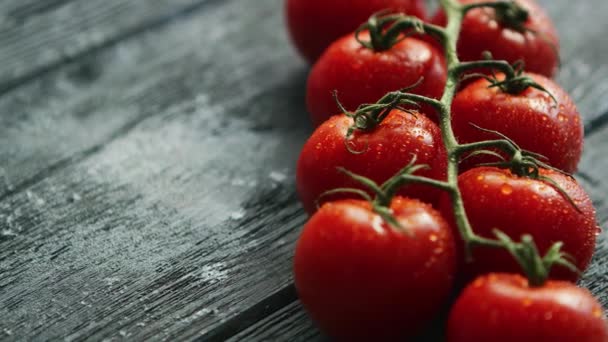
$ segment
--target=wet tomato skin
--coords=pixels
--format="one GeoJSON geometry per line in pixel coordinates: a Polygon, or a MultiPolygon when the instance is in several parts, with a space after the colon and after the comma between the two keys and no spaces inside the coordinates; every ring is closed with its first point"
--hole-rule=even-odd
{"type": "MultiPolygon", "coordinates": [[[[340,101],[346,109],[354,111],[361,104],[374,103],[387,93],[411,86],[423,78],[423,82],[410,91],[413,93],[437,99],[441,97],[446,80],[446,67],[442,53],[426,42],[413,38],[407,38],[388,50],[377,52],[362,46],[355,38],[354,34],[350,34],[333,43],[314,66],[308,79],[307,90],[307,106],[313,123],[317,126],[339,112],[332,91],[337,90],[340,101]]],[[[427,105],[420,110],[435,119],[435,110],[427,105]]],[[[362,32],[360,38],[368,42],[370,35],[366,32],[362,32]]]]}
{"type": "MultiPolygon", "coordinates": [[[[496,19],[495,10],[488,8],[474,9],[468,12],[463,21],[461,34],[458,41],[457,51],[460,58],[464,61],[473,61],[482,59],[484,51],[490,51],[496,60],[506,60],[511,64],[522,59],[525,63],[525,70],[544,75],[548,77],[553,77],[559,68],[559,41],[556,28],[545,10],[534,0],[515,0],[519,5],[528,10],[529,16],[523,26],[528,30],[523,32],[503,26],[496,19]]],[[[440,11],[432,20],[433,23],[443,26],[447,23],[444,12],[440,11]]],[[[459,0],[463,4],[484,2],[487,0],[459,0]]]]}
{"type": "MultiPolygon", "coordinates": [[[[455,134],[460,143],[467,143],[498,138],[494,134],[483,132],[471,125],[471,123],[483,128],[497,131],[504,134],[516,142],[521,148],[541,154],[548,158],[548,164],[570,173],[576,172],[582,153],[584,132],[579,112],[569,95],[555,82],[540,75],[526,74],[555,97],[557,103],[546,93],[530,87],[519,94],[508,94],[495,87],[489,89],[490,83],[484,79],[477,80],[459,91],[452,104],[452,123],[455,134]]],[[[469,159],[461,166],[461,170],[469,168],[477,163],[498,161],[493,157],[482,156],[469,159]]],[[[502,80],[504,76],[499,74],[497,79],[502,80]]]]}
{"type": "Polygon", "coordinates": [[[373,14],[382,10],[390,9],[396,12],[403,12],[421,18],[425,17],[424,0],[294,0],[286,0],[286,19],[291,39],[300,53],[309,63],[313,64],[330,44],[337,39],[349,33],[353,32],[373,14]]]}
{"type": "Polygon", "coordinates": [[[452,308],[448,321],[447,342],[466,342],[477,341],[510,342],[514,341],[527,342],[549,341],[556,342],[608,342],[608,327],[602,308],[595,298],[585,289],[578,287],[571,283],[562,281],[549,281],[538,287],[531,287],[526,279],[519,275],[509,274],[490,274],[478,278],[464,290],[452,308]]]}
{"type": "Polygon", "coordinates": [[[332,338],[347,341],[387,341],[402,340],[417,334],[436,316],[450,292],[456,266],[454,240],[450,228],[440,214],[429,205],[416,200],[399,197],[395,197],[390,206],[396,218],[409,234],[388,225],[372,211],[369,202],[357,200],[343,200],[324,204],[305,226],[296,247],[294,262],[295,285],[303,305],[320,328],[332,338]]]}
{"type": "MultiPolygon", "coordinates": [[[[573,178],[554,171],[541,169],[541,175],[551,178],[570,196],[581,212],[577,211],[553,186],[545,182],[517,176],[507,170],[490,167],[480,167],[468,171],[457,177],[467,215],[474,232],[485,237],[494,238],[493,229],[499,229],[516,241],[520,241],[522,235],[528,234],[532,236],[542,256],[556,242],[562,241],[564,245],[562,250],[572,256],[579,270],[584,271],[588,266],[595,248],[596,237],[599,233],[600,229],[596,221],[595,210],[589,197],[582,187],[573,178]]],[[[473,263],[462,263],[461,275],[467,281],[477,276],[492,272],[520,273],[521,268],[506,250],[478,247],[473,250],[473,263]]],[[[580,275],[561,267],[555,267],[551,272],[551,278],[575,281],[580,275]]],[[[440,210],[448,220],[453,220],[450,197],[442,195],[439,206],[440,210]]]]}
{"type": "MultiPolygon", "coordinates": [[[[410,162],[414,153],[417,157],[417,163],[429,165],[430,169],[418,171],[414,174],[443,180],[446,176],[447,157],[438,126],[424,115],[419,113],[415,115],[394,109],[379,125],[369,132],[355,132],[348,144],[355,153],[346,148],[345,139],[348,129],[353,123],[352,119],[342,114],[332,117],[316,129],[304,146],[298,161],[296,179],[297,190],[304,207],[309,214],[316,210],[316,202],[324,192],[334,189],[348,187],[369,190],[336,169],[340,167],[369,178],[381,185],[410,162]]],[[[442,190],[424,185],[410,185],[399,191],[401,195],[419,199],[435,205],[442,190]]],[[[323,197],[323,202],[352,196],[353,195],[336,196],[323,197]]]]}

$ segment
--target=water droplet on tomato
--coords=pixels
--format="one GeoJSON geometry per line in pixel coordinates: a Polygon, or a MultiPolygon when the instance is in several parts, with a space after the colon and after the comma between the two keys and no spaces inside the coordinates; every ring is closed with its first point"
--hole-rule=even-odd
{"type": "Polygon", "coordinates": [[[444,249],[442,247],[438,247],[433,250],[434,254],[439,254],[443,253],[444,249]]]}
{"type": "Polygon", "coordinates": [[[532,300],[528,298],[524,299],[522,302],[523,306],[528,307],[532,304],[532,300]]]}
{"type": "Polygon", "coordinates": [[[438,240],[438,236],[436,234],[432,234],[429,236],[429,240],[433,242],[437,241],[438,240]]]}
{"type": "Polygon", "coordinates": [[[424,136],[420,135],[419,134],[416,138],[421,141],[425,139],[424,136]]]}
{"type": "Polygon", "coordinates": [[[553,314],[550,310],[548,313],[547,311],[544,315],[544,319],[547,320],[551,320],[553,318],[553,314]]]}
{"type": "Polygon", "coordinates": [[[317,150],[321,149],[322,145],[321,143],[317,143],[315,147],[317,150]]]}
{"type": "Polygon", "coordinates": [[[599,227],[596,227],[595,235],[598,236],[602,233],[602,228],[598,226],[599,227]]]}
{"type": "Polygon", "coordinates": [[[557,114],[559,115],[557,117],[560,122],[568,121],[568,119],[565,115],[561,114],[557,114]]]}
{"type": "Polygon", "coordinates": [[[482,175],[478,175],[477,178],[478,181],[482,181],[486,178],[482,175]]]}
{"type": "Polygon", "coordinates": [[[602,316],[602,311],[601,309],[596,307],[597,308],[594,308],[593,312],[593,316],[597,318],[603,317],[602,316]]]}
{"type": "Polygon", "coordinates": [[[503,184],[501,187],[501,193],[505,195],[508,195],[512,194],[513,190],[513,188],[508,184],[503,184]]]}
{"type": "Polygon", "coordinates": [[[474,287],[477,288],[481,287],[484,283],[484,280],[481,278],[479,278],[475,280],[473,284],[474,287]]]}

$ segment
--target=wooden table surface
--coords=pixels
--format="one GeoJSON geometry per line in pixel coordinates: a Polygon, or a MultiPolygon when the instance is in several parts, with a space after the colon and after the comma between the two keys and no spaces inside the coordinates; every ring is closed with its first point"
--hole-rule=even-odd
{"type": "MultiPolygon", "coordinates": [[[[300,148],[311,131],[304,105],[304,87],[308,69],[288,42],[282,16],[282,0],[1,0],[0,5],[0,340],[226,340],[314,341],[322,338],[300,307],[292,283],[291,266],[294,243],[306,218],[295,194],[294,165],[300,148]]],[[[586,124],[586,150],[577,177],[592,194],[602,226],[608,221],[608,157],[608,65],[604,64],[608,53],[608,1],[543,0],[561,32],[563,63],[559,81],[574,96],[586,124]]],[[[608,306],[608,240],[603,232],[594,261],[583,282],[608,306]]]]}

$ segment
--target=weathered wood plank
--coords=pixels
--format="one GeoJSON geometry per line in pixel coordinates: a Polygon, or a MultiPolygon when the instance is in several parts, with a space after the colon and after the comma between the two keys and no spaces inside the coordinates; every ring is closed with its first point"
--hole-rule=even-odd
{"type": "Polygon", "coordinates": [[[4,26],[13,25],[17,22],[22,22],[32,16],[41,14],[54,9],[65,4],[70,1],[75,1],[73,0],[46,0],[42,1],[36,0],[5,0],[0,3],[0,21],[4,26]]]}
{"type": "Polygon", "coordinates": [[[203,6],[221,3],[215,0],[151,0],[141,1],[119,0],[89,0],[85,1],[53,1],[53,3],[29,2],[22,5],[14,1],[4,5],[6,12],[1,14],[0,35],[0,93],[12,88],[34,77],[40,72],[47,71],[66,61],[77,57],[90,50],[110,45],[141,32],[149,27],[161,24],[203,6]],[[39,14],[27,19],[37,8],[39,14]]]}
{"type": "Polygon", "coordinates": [[[125,137],[120,137],[93,156],[3,201],[0,205],[1,214],[18,235],[4,238],[0,255],[0,326],[11,330],[15,338],[55,339],[60,337],[101,339],[126,335],[140,340],[156,337],[203,336],[224,322],[288,286],[291,248],[304,217],[294,192],[293,165],[302,141],[309,131],[304,114],[293,109],[295,89],[302,86],[302,76],[289,72],[275,87],[251,101],[223,108],[195,100],[167,110],[165,114],[143,122],[125,137]],[[227,121],[217,120],[217,115],[223,115],[227,121]]]}
{"type": "Polygon", "coordinates": [[[323,337],[307,316],[299,302],[296,301],[291,303],[267,318],[255,325],[245,330],[228,340],[227,342],[248,341],[265,341],[284,342],[291,341],[295,342],[306,341],[324,341],[328,339],[323,337]]]}
{"type": "Polygon", "coordinates": [[[160,33],[155,31],[47,77],[2,99],[7,110],[2,123],[1,163],[14,185],[59,159],[68,161],[4,196],[0,204],[0,330],[14,339],[25,339],[130,337],[144,339],[217,334],[213,329],[274,296],[282,305],[295,299],[280,295],[289,284],[287,270],[293,241],[304,217],[295,198],[292,169],[300,146],[310,131],[303,105],[304,67],[286,44],[278,12],[267,12],[277,1],[266,0],[249,5],[241,1],[231,1],[160,33]],[[246,33],[253,29],[265,39],[252,45],[246,33]],[[239,14],[240,21],[228,27],[220,24],[239,14]],[[93,146],[71,156],[82,145],[93,146]],[[232,44],[212,44],[219,39],[232,44]],[[96,71],[88,78],[90,68],[96,71]]]}
{"type": "MultiPolygon", "coordinates": [[[[263,23],[255,23],[260,15],[267,15],[266,7],[256,7],[245,13],[238,13],[239,4],[228,0],[221,8],[206,11],[188,21],[183,21],[162,32],[150,32],[140,37],[129,40],[101,54],[90,56],[0,98],[0,199],[7,194],[14,193],[46,176],[54,170],[81,159],[98,150],[100,146],[124,134],[145,117],[162,113],[168,106],[193,97],[209,98],[215,103],[229,103],[232,99],[241,100],[263,91],[265,86],[286,71],[304,67],[286,44],[284,34],[274,28],[281,23],[278,12],[263,23]],[[252,27],[267,38],[262,42],[251,44],[247,34],[252,27]],[[239,21],[224,25],[238,15],[239,21]],[[230,44],[215,44],[219,41],[233,42],[230,44]],[[262,60],[254,56],[267,55],[262,60]],[[260,78],[256,73],[267,73],[260,78]]],[[[277,1],[265,2],[275,5],[277,1]]]]}
{"type": "Polygon", "coordinates": [[[585,184],[593,199],[598,212],[598,219],[603,229],[598,245],[597,251],[592,266],[586,274],[583,284],[591,290],[600,300],[608,312],[608,199],[608,178],[607,180],[608,160],[606,157],[608,154],[608,124],[598,129],[586,140],[587,147],[581,163],[581,170],[579,179],[585,184]]]}
{"type": "Polygon", "coordinates": [[[603,60],[608,54],[608,44],[606,44],[605,33],[608,29],[608,22],[598,18],[598,13],[608,13],[608,2],[599,0],[580,2],[574,2],[566,0],[540,0],[555,21],[560,35],[562,64],[558,80],[573,97],[579,109],[584,114],[587,131],[591,128],[592,123],[602,117],[608,115],[608,99],[604,95],[608,90],[608,85],[606,81],[608,74],[608,66],[603,60]]]}

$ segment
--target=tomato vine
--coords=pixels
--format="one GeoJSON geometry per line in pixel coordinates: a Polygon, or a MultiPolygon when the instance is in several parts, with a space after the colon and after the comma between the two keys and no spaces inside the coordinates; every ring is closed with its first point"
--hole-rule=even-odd
{"type": "MultiPolygon", "coordinates": [[[[545,163],[542,155],[523,150],[512,140],[498,132],[477,128],[496,135],[498,139],[462,144],[458,142],[452,127],[451,106],[461,81],[468,73],[484,68],[502,72],[505,76],[505,80],[499,81],[495,77],[473,74],[491,80],[493,86],[509,93],[518,93],[530,87],[543,91],[553,98],[552,94],[524,74],[521,62],[510,65],[507,61],[493,60],[488,55],[485,60],[461,62],[457,54],[457,43],[464,17],[469,10],[482,7],[490,7],[496,10],[498,18],[509,21],[513,26],[525,21],[528,13],[514,2],[486,2],[464,5],[455,0],[439,0],[447,18],[446,28],[424,22],[416,17],[401,15],[388,15],[378,14],[373,16],[354,33],[363,46],[372,49],[387,49],[401,39],[404,34],[427,34],[438,40],[444,50],[447,67],[447,80],[442,97],[438,100],[419,95],[408,93],[408,89],[388,93],[375,104],[361,106],[354,112],[349,112],[337,102],[341,110],[348,116],[353,117],[354,123],[347,133],[348,140],[356,130],[366,131],[371,130],[378,125],[391,109],[425,103],[435,108],[439,115],[439,124],[442,134],[442,139],[448,154],[447,178],[444,182],[411,174],[412,164],[389,181],[391,190],[397,186],[413,183],[430,185],[448,192],[451,198],[456,225],[465,245],[465,252],[467,259],[471,259],[471,248],[478,247],[503,248],[509,251],[519,262],[533,284],[541,284],[547,279],[551,266],[557,264],[576,271],[576,268],[566,255],[560,252],[562,243],[555,243],[544,258],[540,257],[531,236],[525,235],[519,243],[506,238],[503,233],[495,231],[496,239],[482,237],[474,232],[467,216],[461,192],[458,186],[459,163],[470,155],[481,154],[489,154],[502,157],[492,150],[501,150],[510,156],[511,160],[486,165],[509,167],[515,174],[547,182],[557,190],[576,208],[576,206],[564,191],[551,180],[539,175],[539,168],[553,168],[545,163]],[[361,41],[357,36],[364,30],[370,31],[370,42],[361,41]]],[[[380,211],[381,205],[375,205],[376,210],[381,216],[386,217],[385,209],[380,211]]]]}

